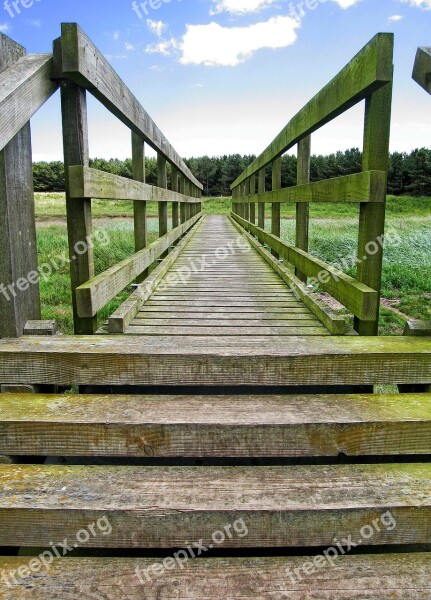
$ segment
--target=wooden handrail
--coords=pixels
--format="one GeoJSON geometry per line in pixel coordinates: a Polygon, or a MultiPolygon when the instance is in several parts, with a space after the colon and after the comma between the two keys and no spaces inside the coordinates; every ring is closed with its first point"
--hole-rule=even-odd
{"type": "Polygon", "coordinates": [[[431,94],[431,47],[420,47],[417,51],[413,73],[413,79],[426,91],[431,94]]]}
{"type": "Polygon", "coordinates": [[[349,295],[341,291],[339,286],[327,285],[328,291],[355,314],[355,330],[362,335],[377,335],[383,260],[383,248],[387,179],[389,164],[389,145],[393,76],[393,34],[381,33],[374,37],[344,69],[295,116],[260,156],[232,184],[232,214],[244,228],[256,235],[256,203],[258,203],[259,239],[265,238],[265,203],[271,203],[271,245],[275,258],[283,246],[281,239],[281,203],[296,203],[296,245],[290,246],[289,259],[295,267],[295,276],[305,284],[315,269],[309,266],[315,261],[308,252],[309,240],[309,204],[315,202],[360,203],[357,273],[355,283],[374,293],[372,305],[367,308],[356,304],[349,295]],[[311,134],[362,100],[366,100],[363,162],[361,173],[310,183],[311,134]],[[280,156],[298,144],[297,186],[281,189],[280,156]],[[272,191],[265,191],[266,167],[272,163],[272,191]],[[255,190],[255,177],[259,175],[259,193],[250,193],[250,189],[255,190]]]}

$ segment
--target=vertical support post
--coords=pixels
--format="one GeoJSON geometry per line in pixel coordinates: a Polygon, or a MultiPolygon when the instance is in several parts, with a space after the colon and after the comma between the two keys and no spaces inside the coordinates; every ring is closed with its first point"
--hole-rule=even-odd
{"type": "MultiPolygon", "coordinates": [[[[250,219],[249,219],[254,225],[256,222],[256,202],[255,204],[254,202],[249,204],[250,219]]],[[[253,174],[250,178],[250,187],[249,191],[250,195],[255,195],[256,191],[256,178],[253,174]]]]}
{"type": "MultiPolygon", "coordinates": [[[[171,169],[172,191],[177,193],[180,191],[179,187],[179,172],[176,167],[172,166],[171,169]]],[[[172,225],[174,229],[179,226],[179,202],[172,202],[172,225]]]]}
{"type": "MultiPolygon", "coordinates": [[[[386,185],[381,189],[375,192],[378,197],[374,198],[375,202],[361,203],[359,227],[357,280],[377,291],[380,305],[380,298],[383,262],[383,239],[385,228],[386,196],[387,189],[386,185]]],[[[363,170],[379,170],[388,173],[389,163],[389,150],[393,83],[392,81],[369,96],[366,101],[363,165],[363,170]]],[[[373,321],[362,321],[355,317],[354,328],[360,335],[369,336],[378,336],[379,316],[379,307],[373,321]]],[[[382,50],[382,60],[392,60],[393,54],[393,37],[386,36],[382,50]]]]}
{"type": "MultiPolygon", "coordinates": [[[[279,238],[281,234],[281,203],[272,203],[272,216],[271,233],[279,238]]],[[[272,190],[275,191],[281,189],[281,156],[273,161],[272,166],[272,190]]],[[[278,259],[279,255],[274,251],[272,251],[273,256],[278,259]]]]}
{"type": "MultiPolygon", "coordinates": [[[[244,200],[246,200],[249,195],[250,185],[250,180],[246,179],[244,183],[243,193],[244,195],[244,200]]],[[[250,217],[250,209],[249,204],[250,203],[246,202],[243,204],[244,210],[244,216],[243,218],[248,221],[249,221],[250,217]]]]}
{"type": "MultiPolygon", "coordinates": [[[[26,321],[40,319],[40,298],[38,281],[36,236],[30,123],[27,123],[5,147],[0,153],[0,245],[1,249],[0,262],[0,337],[22,337],[26,321]],[[34,275],[35,283],[29,285],[29,275],[34,275]]],[[[0,33],[0,73],[11,66],[25,55],[25,49],[0,33]]]]}
{"type": "MultiPolygon", "coordinates": [[[[304,251],[308,252],[309,248],[309,203],[296,203],[296,247],[304,251]]],[[[310,169],[311,147],[311,136],[308,136],[299,142],[298,147],[297,176],[297,185],[309,184],[310,180],[310,169]]],[[[307,276],[298,269],[295,269],[296,276],[302,281],[307,283],[307,276]]]]}
{"type": "MultiPolygon", "coordinates": [[[[159,236],[161,237],[165,235],[168,231],[168,202],[158,202],[159,224],[159,236]]],[[[158,187],[160,188],[167,189],[167,170],[166,159],[160,154],[157,155],[158,177],[158,187]]]]}
{"type": "MultiPolygon", "coordinates": [[[[147,202],[143,201],[135,201],[133,206],[134,208],[134,223],[135,251],[137,252],[145,248],[148,244],[147,215],[147,202]]],[[[132,131],[132,174],[134,180],[145,183],[146,179],[145,164],[145,145],[141,137],[132,131]]],[[[142,283],[148,276],[149,272],[147,268],[137,279],[137,283],[142,283]]]]}
{"type": "Polygon", "coordinates": [[[81,318],[77,312],[76,295],[76,289],[94,276],[94,260],[92,244],[87,243],[92,235],[92,221],[91,200],[86,198],[71,199],[69,191],[69,167],[78,165],[88,167],[89,161],[86,91],[71,81],[63,80],[61,84],[61,95],[66,192],[66,204],[71,275],[72,297],[74,320],[74,330],[76,335],[95,334],[97,329],[97,316],[89,318],[81,318]],[[75,249],[84,243],[87,247],[86,253],[77,253],[75,249]]]}
{"type": "MultiPolygon", "coordinates": [[[[181,224],[185,223],[186,219],[186,203],[182,202],[180,206],[180,216],[181,224]]],[[[186,196],[186,177],[182,174],[180,174],[180,179],[181,193],[186,196]]]]}
{"type": "MultiPolygon", "coordinates": [[[[258,225],[261,229],[265,230],[265,202],[258,202],[258,225]]],[[[265,169],[261,169],[259,172],[258,185],[258,194],[265,194],[266,190],[266,186],[265,181],[266,176],[265,169]]]]}

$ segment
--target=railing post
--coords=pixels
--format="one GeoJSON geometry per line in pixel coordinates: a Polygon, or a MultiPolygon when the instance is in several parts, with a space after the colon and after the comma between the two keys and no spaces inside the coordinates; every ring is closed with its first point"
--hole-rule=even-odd
{"type": "MultiPolygon", "coordinates": [[[[171,178],[172,182],[171,187],[172,187],[172,191],[177,193],[180,191],[179,186],[179,172],[177,168],[171,165],[171,178]]],[[[172,202],[172,225],[174,229],[179,226],[179,202],[172,202]]]]}
{"type": "MultiPolygon", "coordinates": [[[[379,311],[383,261],[383,239],[385,228],[386,196],[386,184],[384,188],[376,191],[377,196],[374,202],[362,203],[360,207],[360,214],[358,248],[358,259],[357,280],[377,291],[379,295],[379,301],[375,321],[362,321],[355,317],[354,328],[360,335],[371,336],[378,336],[379,320],[379,311]]],[[[363,166],[363,170],[379,170],[388,173],[393,81],[391,81],[370,95],[366,101],[363,166]]],[[[393,53],[393,39],[386,39],[386,52],[392,59],[393,53]]]]}
{"type": "MultiPolygon", "coordinates": [[[[309,248],[309,203],[296,203],[296,247],[304,251],[308,252],[309,248]]],[[[310,183],[310,168],[311,146],[311,136],[308,136],[299,142],[298,147],[297,174],[297,185],[301,185],[310,183]]],[[[298,269],[295,269],[296,276],[303,282],[307,283],[307,276],[298,269]]]]}
{"type": "MultiPolygon", "coordinates": [[[[183,202],[180,205],[180,218],[181,224],[185,223],[186,221],[186,204],[187,203],[183,202]]],[[[180,182],[181,194],[185,195],[186,193],[186,177],[182,174],[180,174],[180,182]]]]}
{"type": "MultiPolygon", "coordinates": [[[[256,205],[254,202],[249,204],[249,210],[250,216],[249,220],[254,224],[256,223],[256,205]]],[[[256,178],[253,174],[250,178],[250,187],[249,191],[250,195],[255,195],[256,191],[256,178]]]]}
{"type": "MultiPolygon", "coordinates": [[[[159,224],[159,237],[161,237],[168,232],[168,202],[158,202],[159,224]]],[[[157,155],[158,177],[158,187],[160,188],[167,189],[167,166],[165,157],[160,154],[157,155]]]]}
{"type": "MultiPolygon", "coordinates": [[[[147,222],[147,203],[143,201],[134,201],[134,224],[135,250],[138,251],[146,247],[148,243],[147,222]]],[[[133,179],[145,183],[146,178],[145,167],[145,145],[141,137],[132,131],[132,163],[133,179]]],[[[148,269],[137,279],[137,283],[142,283],[148,276],[149,272],[148,269]]]]}
{"type": "MultiPolygon", "coordinates": [[[[281,234],[281,203],[272,203],[272,218],[271,233],[279,238],[281,234]]],[[[281,156],[273,161],[272,166],[272,190],[275,191],[281,189],[281,156]]],[[[274,256],[277,260],[280,256],[274,251],[272,252],[274,256]]]]}
{"type": "Polygon", "coordinates": [[[93,247],[89,241],[92,235],[92,219],[91,200],[86,198],[70,198],[69,175],[69,167],[78,165],[88,167],[89,161],[86,91],[71,81],[63,80],[61,84],[61,95],[66,192],[66,202],[69,248],[72,295],[75,334],[95,334],[97,329],[97,316],[82,319],[78,314],[76,300],[76,288],[85,283],[94,277],[94,266],[93,247]],[[86,247],[86,252],[77,251],[84,243],[86,247]]]}
{"type": "MultiPolygon", "coordinates": [[[[248,202],[247,202],[243,204],[244,208],[244,216],[243,218],[248,221],[249,221],[250,217],[250,206],[248,202]]],[[[250,192],[250,181],[251,180],[247,179],[244,183],[244,196],[245,198],[249,196],[250,192]]]]}
{"type": "MultiPolygon", "coordinates": [[[[27,321],[40,319],[40,299],[38,282],[36,237],[30,123],[27,123],[5,147],[0,153],[0,245],[1,249],[0,264],[0,337],[19,337],[23,335],[27,321]],[[33,284],[29,278],[33,277],[33,284]]],[[[24,55],[26,50],[4,35],[0,33],[0,73],[11,66],[24,55]]]]}
{"type": "MultiPolygon", "coordinates": [[[[265,202],[258,202],[258,225],[260,229],[265,229],[265,202]]],[[[266,173],[264,168],[259,171],[258,188],[258,194],[264,194],[266,190],[266,183],[265,185],[266,173]]]]}

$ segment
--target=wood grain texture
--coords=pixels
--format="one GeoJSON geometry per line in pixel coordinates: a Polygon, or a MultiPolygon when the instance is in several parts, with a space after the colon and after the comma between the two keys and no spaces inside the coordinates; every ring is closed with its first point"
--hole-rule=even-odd
{"type": "Polygon", "coordinates": [[[377,456],[426,455],[431,453],[431,394],[330,396],[239,396],[234,398],[222,396],[93,396],[6,394],[0,397],[0,454],[38,456],[207,457],[280,457],[377,456]]]}
{"type": "Polygon", "coordinates": [[[282,155],[300,141],[353,106],[367,97],[374,91],[392,81],[393,71],[392,63],[393,43],[394,38],[393,34],[378,33],[360,52],[356,57],[291,120],[264,152],[254,161],[232,185],[231,190],[241,184],[244,180],[270,164],[274,159],[282,155]]]}
{"type": "Polygon", "coordinates": [[[44,339],[37,337],[0,340],[0,383],[102,385],[231,385],[331,385],[428,384],[431,379],[431,347],[427,338],[399,337],[370,338],[362,337],[261,337],[245,336],[229,337],[217,336],[185,338],[174,336],[134,337],[136,336],[63,336],[44,339]]]}
{"type": "Polygon", "coordinates": [[[127,126],[136,133],[157,152],[163,155],[168,161],[179,169],[192,183],[202,190],[202,185],[193,175],[186,165],[136,98],[103,56],[76,23],[63,23],[62,28],[61,45],[62,53],[57,62],[55,76],[61,79],[67,78],[87,89],[109,110],[127,126]]]}
{"type": "Polygon", "coordinates": [[[249,535],[226,537],[222,548],[291,547],[331,546],[335,537],[342,539],[350,535],[361,539],[361,529],[390,510],[396,526],[389,528],[381,525],[363,545],[426,544],[431,538],[431,464],[397,464],[276,467],[121,467],[0,465],[0,479],[4,488],[0,500],[0,546],[48,546],[52,540],[75,539],[77,532],[103,516],[108,518],[112,528],[111,534],[91,537],[85,548],[183,548],[192,540],[201,540],[207,546],[213,542],[212,534],[243,518],[249,535]]]}
{"type": "Polygon", "coordinates": [[[431,47],[422,47],[418,48],[415,61],[413,73],[413,79],[426,91],[431,94],[431,47]]]}
{"type": "MultiPolygon", "coordinates": [[[[38,280],[34,196],[30,123],[26,122],[18,132],[0,152],[0,246],[2,250],[0,258],[0,283],[5,286],[5,293],[0,293],[0,337],[14,337],[22,335],[26,321],[40,319],[40,298],[38,280]],[[37,282],[30,285],[29,275],[37,282]]],[[[0,78],[3,77],[3,83],[14,83],[9,81],[8,71],[25,58],[25,49],[0,32],[0,78]]],[[[1,130],[9,126],[11,115],[7,119],[2,110],[1,130]]],[[[19,117],[13,126],[15,130],[17,122],[21,122],[19,117]]]]}
{"type": "Polygon", "coordinates": [[[71,194],[72,198],[80,198],[80,197],[110,200],[120,200],[142,202],[150,201],[155,202],[165,202],[169,201],[198,203],[198,199],[190,196],[184,196],[161,187],[153,186],[113,174],[86,167],[75,166],[70,168],[71,194]]]}
{"type": "Polygon", "coordinates": [[[284,242],[277,237],[264,231],[235,215],[231,215],[244,229],[257,237],[261,243],[267,245],[274,250],[284,259],[309,277],[317,278],[322,288],[327,291],[353,313],[365,321],[374,322],[378,303],[378,292],[373,289],[307,253],[284,242]]]}
{"type": "Polygon", "coordinates": [[[58,83],[51,79],[53,67],[52,55],[38,54],[24,56],[5,70],[0,74],[0,112],[2,116],[0,131],[0,149],[4,148],[21,129],[29,122],[31,118],[55,92],[58,88],[58,83]]]}
{"type": "Polygon", "coordinates": [[[88,317],[94,315],[129,284],[144,271],[171,246],[173,242],[179,238],[199,220],[201,215],[197,215],[176,229],[171,231],[145,248],[99,275],[88,280],[76,290],[78,312],[81,317],[88,317]]]}
{"type": "MultiPolygon", "coordinates": [[[[159,598],[166,600],[257,600],[369,600],[429,600],[431,593],[431,555],[427,553],[410,554],[401,554],[340,556],[332,568],[327,561],[321,563],[314,557],[264,558],[203,558],[188,561],[182,568],[178,567],[173,570],[170,562],[165,562],[170,568],[160,574],[152,572],[164,559],[135,559],[73,558],[54,562],[49,572],[32,573],[9,589],[5,582],[0,582],[0,600],[45,600],[49,598],[56,600],[92,600],[96,597],[106,600],[118,600],[123,597],[129,600],[152,600],[159,598]]],[[[28,565],[28,557],[15,558],[0,558],[0,569],[7,573],[28,565]]]]}
{"type": "Polygon", "coordinates": [[[382,171],[365,171],[360,173],[290,187],[281,189],[277,187],[270,192],[266,192],[263,196],[259,194],[251,195],[243,198],[242,201],[247,203],[264,202],[276,204],[285,203],[355,203],[365,202],[374,203],[382,203],[382,193],[386,188],[386,173],[382,171]]]}

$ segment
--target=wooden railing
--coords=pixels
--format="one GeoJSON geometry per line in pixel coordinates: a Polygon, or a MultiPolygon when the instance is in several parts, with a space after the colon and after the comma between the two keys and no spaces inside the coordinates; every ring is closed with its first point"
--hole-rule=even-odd
{"type": "Polygon", "coordinates": [[[431,47],[420,47],[417,51],[413,74],[413,79],[426,91],[431,95],[431,47]]]}
{"type": "MultiPolygon", "coordinates": [[[[262,243],[269,246],[276,258],[280,257],[295,267],[295,274],[289,278],[295,289],[321,317],[323,304],[307,288],[308,277],[318,278],[319,285],[352,312],[355,317],[355,330],[362,335],[377,335],[382,271],[385,215],[393,77],[393,34],[378,34],[344,69],[295,116],[268,147],[240,176],[232,185],[233,219],[262,243]],[[310,170],[311,134],[364,99],[366,103],[363,166],[362,173],[310,183],[310,170]],[[309,254],[309,204],[316,202],[360,203],[357,273],[355,280],[309,254]],[[281,156],[296,145],[298,146],[297,186],[283,189],[281,183],[281,156]],[[281,203],[296,203],[296,244],[289,244],[281,240],[281,203]],[[272,208],[271,233],[265,232],[265,203],[270,203],[272,208]],[[265,191],[265,170],[272,164],[272,191],[265,191]]],[[[337,320],[328,309],[326,320],[330,323],[337,320]]]]}
{"type": "MultiPolygon", "coordinates": [[[[0,238],[6,254],[0,260],[0,283],[14,286],[33,272],[37,274],[36,240],[32,175],[31,142],[29,120],[57,89],[61,88],[61,97],[66,188],[67,221],[75,334],[91,334],[97,331],[97,312],[134,281],[143,282],[149,276],[149,268],[158,258],[166,256],[170,249],[200,219],[202,186],[138,101],[99,51],[76,24],[63,24],[60,38],[54,42],[53,55],[24,56],[26,51],[2,34],[0,38],[0,111],[2,124],[0,134],[0,165],[1,169],[0,214],[6,214],[6,222],[0,224],[0,238]],[[128,179],[89,168],[86,94],[87,90],[131,130],[133,180],[128,179]],[[92,199],[133,201],[134,205],[135,254],[101,274],[95,275],[92,238],[92,199]],[[145,184],[145,143],[158,153],[158,187],[145,184]],[[159,240],[148,246],[147,219],[147,201],[157,202],[159,209],[159,240]],[[168,203],[172,203],[172,231],[168,230],[168,203]],[[168,167],[170,167],[171,190],[168,190],[168,167]],[[77,252],[78,247],[86,250],[77,252]]],[[[0,295],[0,308],[6,317],[0,325],[0,337],[16,337],[22,335],[26,321],[40,318],[40,302],[38,285],[32,285],[13,302],[0,295]]]]}

